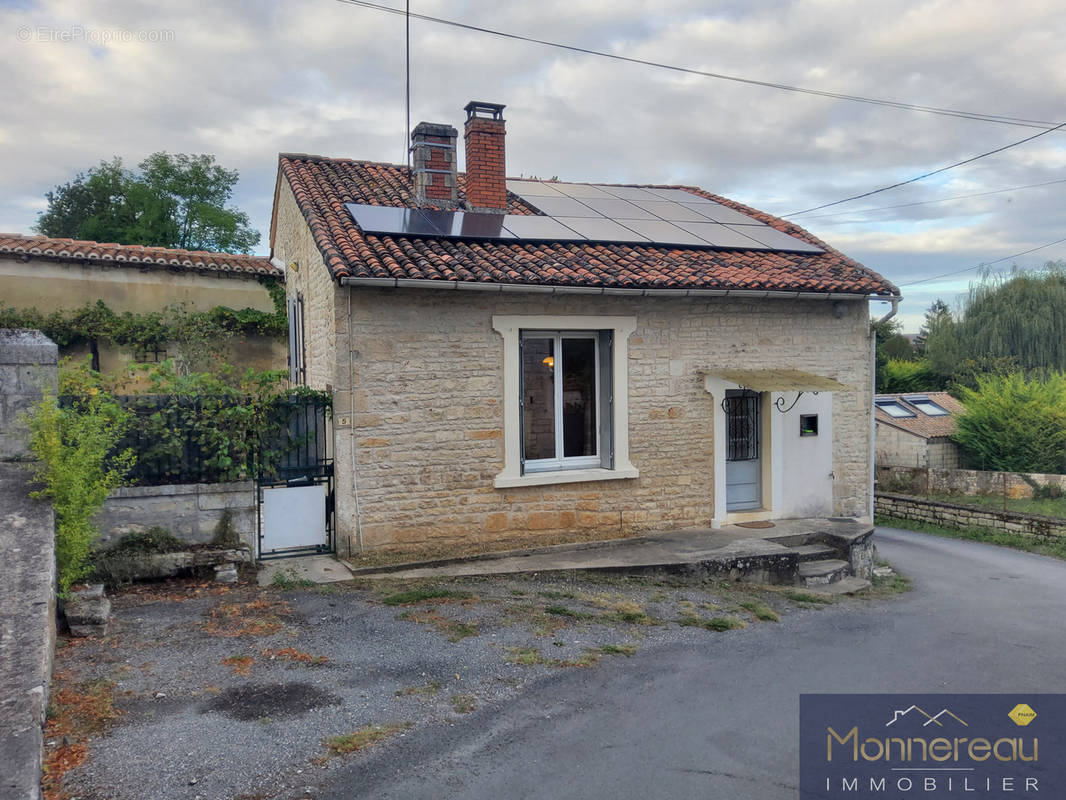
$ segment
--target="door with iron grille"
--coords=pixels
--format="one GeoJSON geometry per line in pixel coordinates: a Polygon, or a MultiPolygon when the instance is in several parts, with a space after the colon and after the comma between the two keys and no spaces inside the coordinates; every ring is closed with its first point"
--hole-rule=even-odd
{"type": "Polygon", "coordinates": [[[762,397],[759,393],[743,390],[731,390],[727,392],[722,404],[726,422],[726,511],[758,509],[762,507],[761,414],[762,397]]]}

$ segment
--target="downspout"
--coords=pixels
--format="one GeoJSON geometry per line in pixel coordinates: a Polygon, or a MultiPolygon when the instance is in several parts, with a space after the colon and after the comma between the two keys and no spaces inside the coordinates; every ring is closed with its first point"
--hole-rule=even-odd
{"type": "Polygon", "coordinates": [[[350,286],[346,286],[347,292],[347,347],[349,359],[350,410],[351,418],[350,433],[351,463],[354,499],[357,547],[359,552],[363,552],[363,542],[361,528],[361,514],[358,485],[356,446],[355,405],[355,391],[352,312],[352,294],[354,289],[350,286]]]}
{"type": "MultiPolygon", "coordinates": [[[[875,439],[876,421],[873,406],[873,401],[876,394],[876,334],[872,326],[870,331],[871,347],[871,394],[867,406],[867,410],[870,416],[869,435],[869,492],[868,513],[871,524],[873,523],[875,502],[874,492],[875,484],[875,473],[876,443],[875,439]]],[[[879,325],[893,318],[897,314],[901,296],[890,297],[891,307],[888,313],[878,320],[874,325],[879,325]]]]}

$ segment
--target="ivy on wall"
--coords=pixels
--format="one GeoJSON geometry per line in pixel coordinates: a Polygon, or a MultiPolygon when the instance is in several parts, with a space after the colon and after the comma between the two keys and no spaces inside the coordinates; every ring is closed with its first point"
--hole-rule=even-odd
{"type": "Polygon", "coordinates": [[[117,313],[100,300],[77,309],[44,313],[34,308],[17,310],[0,302],[0,328],[30,328],[40,330],[61,347],[106,340],[118,346],[144,351],[161,350],[170,342],[189,340],[191,331],[199,338],[221,341],[237,335],[258,335],[283,339],[287,332],[284,287],[275,278],[260,278],[274,305],[274,312],[265,312],[254,308],[234,309],[219,305],[206,311],[190,311],[182,304],[169,306],[161,311],[117,313]]]}

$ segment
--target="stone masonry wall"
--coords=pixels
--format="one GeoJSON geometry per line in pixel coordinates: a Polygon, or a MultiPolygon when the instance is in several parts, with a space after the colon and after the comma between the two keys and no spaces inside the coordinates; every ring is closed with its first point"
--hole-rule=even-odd
{"type": "MultiPolygon", "coordinates": [[[[353,288],[351,292],[353,392],[348,392],[349,353],[344,335],[339,334],[334,399],[339,541],[356,543],[358,529],[365,547],[494,542],[563,533],[607,538],[649,530],[709,525],[713,514],[713,404],[698,369],[786,367],[828,376],[856,389],[833,394],[834,514],[864,518],[869,512],[871,372],[866,303],[851,302],[843,319],[834,317],[832,304],[824,301],[707,299],[515,294],[353,288]],[[629,340],[630,459],[642,474],[636,479],[499,489],[492,482],[503,466],[503,341],[490,324],[493,314],[634,315],[638,328],[629,340]],[[353,439],[358,482],[351,469],[353,439]],[[340,424],[350,414],[352,428],[340,424]]],[[[343,286],[338,307],[347,305],[343,286]]]]}
{"type": "Polygon", "coordinates": [[[30,499],[32,487],[26,464],[10,462],[29,459],[28,430],[17,419],[40,399],[42,389],[55,391],[57,376],[57,346],[37,331],[0,330],[0,551],[4,557],[3,586],[0,595],[0,788],[1,800],[34,800],[40,797],[43,733],[51,676],[55,637],[55,595],[54,516],[50,502],[30,499]]]}
{"type": "Polygon", "coordinates": [[[1036,515],[971,507],[901,495],[878,492],[875,496],[875,511],[876,515],[916,521],[951,528],[975,527],[1027,536],[1050,537],[1066,537],[1066,520],[1036,515]]]}
{"type": "Polygon", "coordinates": [[[875,473],[878,487],[889,492],[905,490],[917,494],[943,493],[950,494],[1002,496],[1004,492],[1011,498],[1032,498],[1034,494],[1033,485],[1057,487],[1066,494],[1066,475],[1060,474],[1016,473],[955,469],[924,469],[877,465],[875,473]]]}
{"type": "Polygon", "coordinates": [[[255,484],[251,481],[231,483],[174,485],[119,488],[112,492],[93,520],[100,530],[100,541],[104,546],[115,544],[122,535],[133,532],[142,532],[153,526],[161,526],[183,541],[190,543],[208,543],[213,539],[216,527],[225,509],[232,511],[234,524],[242,541],[254,551],[257,529],[255,484]]]}
{"type": "Polygon", "coordinates": [[[282,179],[277,204],[276,230],[274,240],[275,256],[286,264],[286,291],[289,298],[300,292],[304,299],[304,327],[307,385],[323,390],[334,387],[337,345],[335,331],[338,320],[345,331],[346,306],[340,315],[336,309],[339,293],[314,241],[287,181],[282,179]],[[297,269],[291,267],[295,262],[297,269]]]}

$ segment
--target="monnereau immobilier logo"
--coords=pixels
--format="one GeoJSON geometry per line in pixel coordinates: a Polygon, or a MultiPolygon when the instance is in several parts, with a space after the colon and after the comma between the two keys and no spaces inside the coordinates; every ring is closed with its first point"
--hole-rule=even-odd
{"type": "Polygon", "coordinates": [[[1030,694],[801,694],[800,715],[800,800],[835,800],[863,798],[1016,798],[1020,796],[1066,798],[1066,695],[1030,694]]]}

